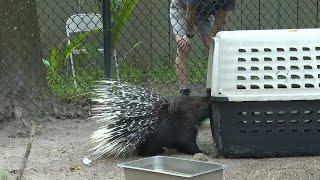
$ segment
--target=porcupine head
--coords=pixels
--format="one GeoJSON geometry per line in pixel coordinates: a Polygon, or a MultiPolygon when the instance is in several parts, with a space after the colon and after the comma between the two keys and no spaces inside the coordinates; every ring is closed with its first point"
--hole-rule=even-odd
{"type": "Polygon", "coordinates": [[[131,84],[108,80],[104,80],[98,82],[94,92],[95,96],[93,99],[94,104],[92,111],[92,119],[96,120],[101,125],[99,129],[94,132],[90,139],[95,147],[91,149],[89,158],[95,160],[102,156],[124,156],[136,152],[138,146],[142,143],[147,141],[152,136],[156,134],[165,128],[164,124],[172,127],[177,126],[178,129],[181,125],[198,127],[201,121],[209,116],[211,110],[208,98],[185,97],[166,99],[155,93],[152,93],[145,89],[131,84]]]}

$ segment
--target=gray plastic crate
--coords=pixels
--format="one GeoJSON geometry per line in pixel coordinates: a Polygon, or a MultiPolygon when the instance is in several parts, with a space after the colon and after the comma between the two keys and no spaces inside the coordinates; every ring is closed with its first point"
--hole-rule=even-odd
{"type": "Polygon", "coordinates": [[[320,33],[320,29],[284,29],[282,30],[257,30],[222,32],[215,37],[215,46],[211,50],[209,59],[207,88],[211,90],[213,109],[213,114],[211,121],[213,136],[219,151],[223,156],[242,157],[289,156],[312,155],[320,155],[320,136],[320,37],[315,35],[320,33]]]}

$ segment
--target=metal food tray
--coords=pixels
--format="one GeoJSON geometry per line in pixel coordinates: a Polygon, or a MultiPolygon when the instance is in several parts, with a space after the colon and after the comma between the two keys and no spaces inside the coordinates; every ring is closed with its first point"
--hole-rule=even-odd
{"type": "Polygon", "coordinates": [[[223,180],[223,170],[225,166],[220,164],[203,162],[182,159],[162,156],[154,156],[156,157],[151,157],[120,164],[117,166],[124,168],[125,176],[125,180],[174,180],[181,179],[204,180],[223,180]]]}

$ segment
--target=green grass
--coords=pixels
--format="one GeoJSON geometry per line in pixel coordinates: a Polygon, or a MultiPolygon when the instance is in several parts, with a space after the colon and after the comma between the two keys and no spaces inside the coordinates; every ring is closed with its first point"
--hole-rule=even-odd
{"type": "MultiPolygon", "coordinates": [[[[137,82],[146,81],[157,84],[158,83],[173,83],[177,82],[177,77],[175,71],[174,61],[171,63],[166,63],[160,60],[153,64],[149,65],[143,62],[138,63],[133,60],[128,60],[120,65],[120,71],[122,79],[127,82],[137,82]]],[[[190,83],[203,83],[206,77],[207,61],[204,57],[200,59],[190,59],[188,65],[188,74],[190,83]]]]}
{"type": "MultiPolygon", "coordinates": [[[[81,99],[86,99],[90,97],[90,93],[96,81],[102,79],[104,75],[103,65],[96,67],[88,68],[75,64],[76,70],[76,76],[77,88],[75,88],[74,83],[74,79],[70,74],[66,75],[60,74],[54,76],[54,79],[48,75],[48,84],[52,91],[59,97],[71,101],[81,99]]],[[[154,65],[143,65],[134,61],[126,61],[119,64],[120,77],[122,81],[128,82],[136,84],[150,84],[155,86],[159,85],[168,84],[175,84],[177,81],[177,77],[175,73],[175,69],[174,64],[170,64],[158,63],[154,65]]],[[[190,61],[188,67],[190,83],[193,84],[201,83],[205,82],[207,61],[205,60],[197,61],[190,61]]],[[[112,78],[116,79],[115,67],[111,70],[113,71],[112,78]]]]}
{"type": "Polygon", "coordinates": [[[0,169],[0,180],[9,180],[9,177],[4,171],[0,169]]]}
{"type": "Polygon", "coordinates": [[[53,80],[49,80],[48,84],[51,90],[59,97],[63,99],[73,101],[71,100],[86,99],[90,97],[90,93],[94,85],[95,81],[101,79],[103,76],[103,71],[101,70],[91,71],[87,71],[84,69],[77,69],[77,71],[76,78],[74,79],[71,75],[61,76],[57,79],[53,80]],[[76,82],[77,86],[74,85],[75,80],[76,82]]]}

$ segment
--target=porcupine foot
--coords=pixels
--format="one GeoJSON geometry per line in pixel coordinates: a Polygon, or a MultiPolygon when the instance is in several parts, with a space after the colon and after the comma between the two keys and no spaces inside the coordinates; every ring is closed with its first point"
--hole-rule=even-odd
{"type": "Polygon", "coordinates": [[[164,153],[164,149],[162,148],[149,147],[151,146],[147,147],[141,148],[138,149],[138,155],[144,157],[149,156],[153,156],[158,155],[162,153],[164,153]]]}
{"type": "Polygon", "coordinates": [[[190,143],[183,144],[178,146],[177,149],[178,152],[184,153],[192,155],[199,153],[203,153],[206,154],[200,150],[199,149],[196,143],[194,142],[188,142],[190,143]]]}

